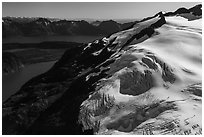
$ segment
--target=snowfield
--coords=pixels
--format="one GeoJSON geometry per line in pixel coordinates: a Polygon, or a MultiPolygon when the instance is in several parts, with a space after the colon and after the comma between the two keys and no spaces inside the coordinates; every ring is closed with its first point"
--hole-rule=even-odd
{"type": "MultiPolygon", "coordinates": [[[[84,111],[88,111],[90,115],[82,120],[85,129],[89,129],[91,125],[97,126],[95,134],[139,134],[137,135],[150,134],[201,134],[202,126],[202,42],[202,19],[198,19],[190,21],[187,19],[180,16],[172,16],[168,17],[165,17],[166,23],[155,30],[155,35],[151,37],[145,36],[145,41],[136,42],[136,44],[130,44],[125,52],[123,51],[122,55],[118,57],[114,63],[110,65],[110,69],[108,72],[111,76],[106,79],[102,79],[98,84],[96,91],[90,95],[88,99],[83,102],[81,106],[81,116],[84,117],[84,111]]],[[[112,35],[108,40],[115,38],[114,43],[124,42],[129,37],[138,33],[142,30],[158,20],[156,16],[155,18],[136,25],[132,28],[112,35]]]]}
{"type": "Polygon", "coordinates": [[[68,49],[50,70],[30,80],[23,85],[20,90],[3,102],[2,109],[3,112],[2,125],[3,134],[32,134],[77,135],[91,134],[102,135],[195,135],[202,135],[202,5],[200,4],[188,9],[184,8],[180,8],[173,12],[160,12],[153,16],[145,18],[140,21],[132,22],[128,28],[95,41],[68,49]]]}

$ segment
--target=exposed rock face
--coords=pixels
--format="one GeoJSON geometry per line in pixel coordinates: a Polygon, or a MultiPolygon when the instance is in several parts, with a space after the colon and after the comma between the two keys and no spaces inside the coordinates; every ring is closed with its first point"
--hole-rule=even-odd
{"type": "Polygon", "coordinates": [[[23,65],[20,59],[15,55],[9,52],[3,52],[2,55],[2,68],[3,74],[7,74],[13,72],[19,71],[23,66],[23,65]]]}
{"type": "Polygon", "coordinates": [[[195,16],[202,16],[202,5],[200,4],[198,5],[197,5],[189,9],[184,8],[180,8],[178,9],[174,12],[169,12],[163,15],[167,16],[172,16],[181,14],[185,14],[190,13],[194,15],[195,16]]]}
{"type": "Polygon", "coordinates": [[[190,21],[182,17],[171,14],[164,14],[161,12],[154,16],[147,18],[135,23],[129,28],[111,35],[102,39],[74,48],[67,50],[59,61],[47,72],[30,80],[15,94],[3,103],[3,134],[140,134],[201,134],[202,127],[201,116],[201,95],[202,72],[201,47],[202,37],[200,33],[201,28],[199,24],[201,19],[190,21]],[[188,67],[190,63],[192,67],[188,67]]]}

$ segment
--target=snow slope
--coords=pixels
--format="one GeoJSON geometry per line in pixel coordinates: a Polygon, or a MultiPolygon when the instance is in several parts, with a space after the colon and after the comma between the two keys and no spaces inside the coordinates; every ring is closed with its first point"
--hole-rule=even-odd
{"type": "MultiPolygon", "coordinates": [[[[84,129],[95,128],[95,134],[201,134],[202,126],[202,62],[202,19],[199,19],[190,21],[180,16],[171,16],[169,17],[165,17],[166,23],[155,30],[155,35],[150,38],[146,36],[146,41],[136,44],[131,44],[117,59],[114,63],[110,65],[110,69],[108,72],[111,76],[103,79],[97,83],[96,91],[90,95],[88,99],[83,102],[81,106],[81,114],[80,116],[84,129]],[[88,110],[89,116],[85,115],[88,110]]],[[[111,35],[109,39],[117,36],[113,43],[123,42],[123,38],[125,40],[131,35],[135,35],[141,30],[155,22],[156,18],[138,24],[131,29],[111,35]]]]}
{"type": "Polygon", "coordinates": [[[3,103],[3,116],[2,120],[3,134],[71,134],[128,134],[142,135],[151,134],[159,135],[168,134],[189,134],[193,135],[202,133],[202,51],[202,6],[201,4],[189,9],[181,8],[173,12],[166,13],[162,12],[135,22],[130,27],[102,39],[96,40],[90,43],[68,49],[61,58],[49,71],[30,80],[22,86],[20,90],[3,103]]]}

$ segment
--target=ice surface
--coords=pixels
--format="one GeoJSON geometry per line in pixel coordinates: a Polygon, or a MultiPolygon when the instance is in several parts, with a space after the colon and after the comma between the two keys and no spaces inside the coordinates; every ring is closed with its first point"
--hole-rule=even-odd
{"type": "MultiPolygon", "coordinates": [[[[158,34],[149,38],[145,41],[137,44],[133,44],[129,46],[131,52],[125,53],[112,64],[109,73],[113,75],[107,79],[104,79],[104,84],[98,83],[102,87],[97,92],[102,95],[103,94],[110,96],[114,98],[114,104],[106,112],[96,116],[93,111],[93,116],[89,119],[100,122],[99,128],[96,134],[178,134],[201,134],[202,124],[201,119],[202,113],[201,109],[202,105],[201,99],[202,91],[196,86],[201,85],[202,81],[202,19],[199,19],[191,21],[179,16],[174,16],[172,17],[165,17],[167,23],[155,30],[158,34]]],[[[134,28],[114,34],[109,39],[117,37],[114,42],[117,43],[125,40],[132,35],[138,33],[143,29],[153,23],[154,23],[157,18],[135,25],[134,28]]],[[[87,99],[82,106],[90,103],[87,99]]]]}

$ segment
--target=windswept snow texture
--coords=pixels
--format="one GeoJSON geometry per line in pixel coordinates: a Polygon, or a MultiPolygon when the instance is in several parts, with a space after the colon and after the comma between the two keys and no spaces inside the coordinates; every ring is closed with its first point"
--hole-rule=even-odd
{"type": "Polygon", "coordinates": [[[202,29],[202,4],[189,9],[181,8],[173,12],[164,13],[160,12],[153,16],[145,18],[140,21],[135,22],[128,28],[98,40],[67,50],[61,58],[49,71],[30,80],[16,93],[3,103],[3,134],[62,134],[66,135],[81,134],[129,134],[140,135],[153,134],[157,135],[180,134],[190,135],[202,134],[202,29]]]}
{"type": "MultiPolygon", "coordinates": [[[[180,16],[166,16],[165,19],[166,23],[155,29],[151,37],[144,35],[139,39],[135,39],[130,42],[130,45],[121,50],[122,46],[126,43],[129,37],[132,37],[159,20],[159,16],[152,19],[136,24],[133,28],[120,32],[114,34],[104,40],[109,41],[114,39],[112,45],[116,44],[119,49],[117,53],[111,56],[116,59],[115,62],[107,66],[109,69],[106,73],[109,77],[104,78],[97,82],[95,91],[81,104],[81,112],[79,117],[79,121],[83,126],[85,130],[94,128],[95,134],[136,134],[140,135],[149,134],[202,134],[202,124],[202,62],[202,18],[189,21],[185,18],[180,16]]],[[[91,77],[90,74],[87,79],[91,77]]]]}

